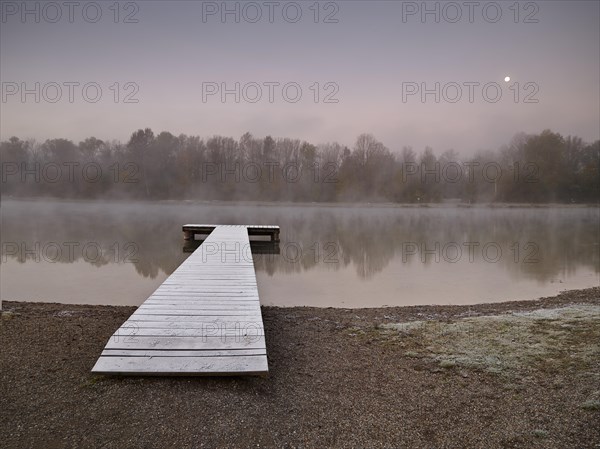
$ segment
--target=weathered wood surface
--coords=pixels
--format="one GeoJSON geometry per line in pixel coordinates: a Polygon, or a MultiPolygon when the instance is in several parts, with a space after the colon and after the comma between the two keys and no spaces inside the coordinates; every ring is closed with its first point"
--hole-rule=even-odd
{"type": "MultiPolygon", "coordinates": [[[[203,243],[130,317],[111,337],[92,371],[96,373],[140,375],[231,375],[266,374],[268,370],[264,330],[247,226],[190,225],[193,232],[210,226],[210,233],[203,243]]],[[[267,227],[271,233],[276,228],[278,238],[279,227],[267,227]]]]}
{"type": "MultiPolygon", "coordinates": [[[[280,238],[280,230],[279,226],[273,225],[243,225],[247,230],[249,236],[270,236],[272,242],[279,242],[280,238]]],[[[201,224],[187,224],[182,227],[185,240],[193,240],[195,235],[198,234],[204,235],[208,234],[219,225],[201,224]]]]}

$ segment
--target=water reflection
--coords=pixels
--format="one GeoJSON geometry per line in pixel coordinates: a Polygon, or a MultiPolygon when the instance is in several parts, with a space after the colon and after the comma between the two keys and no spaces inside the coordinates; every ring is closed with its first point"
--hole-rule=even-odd
{"type": "MultiPolygon", "coordinates": [[[[278,255],[255,246],[253,253],[259,279],[266,303],[281,304],[376,306],[386,304],[441,302],[431,299],[430,282],[439,283],[438,297],[446,285],[455,285],[466,302],[478,302],[483,286],[470,290],[463,285],[478,272],[490,286],[510,292],[507,283],[527,283],[527,295],[537,296],[562,288],[551,284],[563,282],[565,289],[597,285],[600,271],[598,208],[560,208],[350,207],[193,204],[180,201],[150,204],[125,202],[93,202],[2,201],[2,299],[29,299],[33,297],[56,301],[88,301],[59,297],[61,289],[53,290],[51,285],[34,285],[36,277],[56,271],[58,266],[71,267],[62,271],[65,283],[82,265],[120,270],[121,281],[100,286],[101,293],[86,292],[86,297],[103,298],[91,302],[122,303],[139,303],[187,257],[190,248],[183,246],[181,226],[186,223],[275,224],[281,225],[281,241],[278,255]],[[315,286],[328,285],[344,297],[344,302],[335,300],[332,292],[315,291],[315,286]],[[121,298],[124,282],[133,293],[134,300],[121,298]],[[364,298],[365,292],[366,282],[376,294],[376,298],[364,298]],[[408,301],[402,294],[409,291],[418,298],[408,301]],[[281,298],[284,285],[296,286],[281,298]],[[411,278],[423,281],[409,288],[411,278]],[[310,300],[302,292],[311,289],[310,300]]],[[[90,281],[94,272],[76,278],[78,283],[90,281]]]]}

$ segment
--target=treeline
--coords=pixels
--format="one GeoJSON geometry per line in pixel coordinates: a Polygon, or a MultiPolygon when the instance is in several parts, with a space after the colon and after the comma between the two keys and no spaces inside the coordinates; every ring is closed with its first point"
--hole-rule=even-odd
{"type": "Polygon", "coordinates": [[[506,145],[495,151],[482,151],[469,158],[461,158],[456,150],[448,150],[437,156],[429,146],[419,153],[408,147],[393,151],[369,134],[360,135],[351,149],[337,143],[317,145],[291,138],[257,138],[246,132],[239,140],[229,137],[215,136],[205,140],[196,136],[174,135],[166,131],[156,135],[149,129],[135,131],[126,144],[116,141],[104,141],[91,137],[77,144],[67,139],[54,139],[39,143],[14,137],[0,143],[0,161],[2,165],[2,196],[48,196],[66,198],[105,198],[227,200],[328,202],[343,201],[381,201],[402,203],[437,202],[448,200],[467,202],[597,202],[600,197],[600,141],[589,144],[576,137],[565,137],[547,130],[535,135],[518,134],[506,145]]]}

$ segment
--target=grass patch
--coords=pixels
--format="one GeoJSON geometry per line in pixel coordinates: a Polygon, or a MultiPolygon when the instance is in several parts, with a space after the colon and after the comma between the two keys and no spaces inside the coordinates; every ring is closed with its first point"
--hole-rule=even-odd
{"type": "Polygon", "coordinates": [[[581,404],[581,408],[585,409],[586,410],[600,410],[600,400],[589,400],[581,404]]]}
{"type": "Polygon", "coordinates": [[[448,369],[448,368],[452,368],[456,367],[457,364],[456,361],[452,360],[441,360],[440,363],[440,367],[448,369]]]}
{"type": "Polygon", "coordinates": [[[378,337],[368,335],[376,340],[385,338],[389,341],[394,341],[406,350],[405,355],[412,357],[430,357],[446,368],[457,366],[472,368],[500,375],[512,375],[533,370],[554,373],[567,371],[593,373],[600,369],[600,305],[575,305],[560,308],[510,313],[494,316],[469,317],[447,322],[433,320],[386,324],[377,329],[378,337]]]}

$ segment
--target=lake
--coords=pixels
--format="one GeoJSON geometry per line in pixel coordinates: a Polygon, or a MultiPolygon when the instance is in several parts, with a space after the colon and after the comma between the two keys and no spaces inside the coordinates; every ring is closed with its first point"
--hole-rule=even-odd
{"type": "Polygon", "coordinates": [[[463,304],[532,299],[566,290],[598,286],[600,273],[599,236],[600,216],[598,207],[462,207],[454,206],[404,207],[388,205],[304,205],[99,201],[94,202],[8,200],[1,203],[1,240],[0,293],[2,300],[35,301],[87,304],[140,305],[190,253],[185,253],[181,227],[187,223],[246,224],[278,224],[281,228],[280,254],[254,254],[259,289],[262,305],[337,307],[371,307],[428,304],[463,304]]]}

